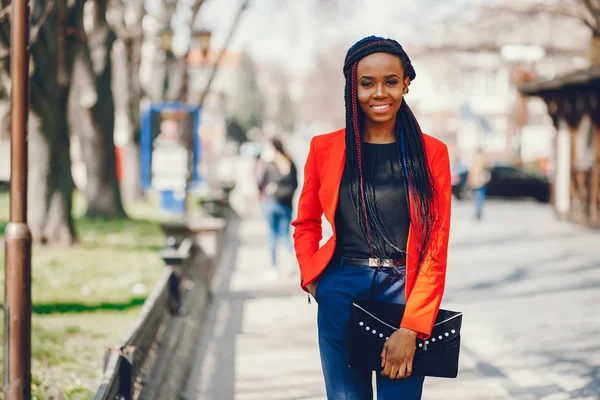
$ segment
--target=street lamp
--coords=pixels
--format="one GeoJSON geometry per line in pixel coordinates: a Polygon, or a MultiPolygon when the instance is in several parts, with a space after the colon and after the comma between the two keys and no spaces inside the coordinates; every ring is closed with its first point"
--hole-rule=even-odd
{"type": "Polygon", "coordinates": [[[161,31],[159,35],[161,43],[161,48],[166,52],[170,52],[172,48],[173,30],[169,27],[171,26],[165,26],[161,31]]]}
{"type": "Polygon", "coordinates": [[[32,238],[27,220],[28,152],[27,130],[29,97],[28,83],[29,79],[29,6],[26,0],[12,1],[11,54],[10,62],[11,70],[11,160],[10,193],[10,223],[5,227],[4,240],[5,249],[4,338],[4,398],[11,400],[27,400],[31,398],[31,249],[32,238]]]}
{"type": "Polygon", "coordinates": [[[193,43],[193,47],[198,46],[201,50],[204,58],[206,57],[210,46],[211,35],[211,31],[203,28],[204,29],[194,30],[192,34],[193,43]]]}

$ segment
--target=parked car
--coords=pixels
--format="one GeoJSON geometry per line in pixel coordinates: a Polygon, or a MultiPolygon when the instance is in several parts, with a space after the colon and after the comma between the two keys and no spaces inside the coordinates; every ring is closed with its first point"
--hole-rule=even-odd
{"type": "Polygon", "coordinates": [[[459,200],[463,199],[466,196],[468,188],[466,183],[467,181],[468,168],[461,164],[456,164],[451,167],[451,172],[452,194],[459,200]]]}
{"type": "Polygon", "coordinates": [[[487,185],[487,195],[490,197],[515,198],[535,198],[538,202],[547,203],[550,201],[550,182],[545,178],[532,175],[517,167],[505,165],[499,165],[490,168],[490,179],[487,185]]]}
{"type": "MultiPolygon", "coordinates": [[[[523,170],[517,167],[506,165],[496,165],[489,169],[490,175],[490,179],[487,185],[487,196],[497,198],[533,198],[540,202],[545,203],[549,202],[550,198],[550,184],[547,179],[529,174],[523,170]]],[[[459,201],[468,196],[469,190],[467,183],[468,168],[458,165],[452,168],[451,174],[452,186],[452,193],[459,201]]]]}

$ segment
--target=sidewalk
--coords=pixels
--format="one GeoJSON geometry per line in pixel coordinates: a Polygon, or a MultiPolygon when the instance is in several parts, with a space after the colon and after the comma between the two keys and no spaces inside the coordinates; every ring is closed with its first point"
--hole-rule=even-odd
{"type": "MultiPolygon", "coordinates": [[[[196,399],[225,400],[232,399],[241,400],[326,399],[318,352],[316,321],[317,305],[313,302],[309,306],[305,293],[299,290],[297,272],[278,283],[266,283],[261,272],[267,264],[269,257],[266,245],[267,229],[258,211],[243,221],[239,234],[239,248],[237,254],[231,254],[230,271],[222,270],[217,278],[213,303],[202,333],[201,341],[185,398],[189,400],[196,399]]],[[[496,400],[517,398],[509,396],[510,385],[502,375],[494,372],[493,366],[486,365],[465,347],[461,355],[461,366],[459,378],[455,380],[427,379],[423,398],[434,400],[496,400]],[[487,369],[489,373],[481,373],[487,369]]]]}
{"type": "MultiPolygon", "coordinates": [[[[269,264],[269,254],[267,248],[267,228],[259,212],[255,209],[251,218],[243,220],[239,233],[240,244],[237,254],[231,254],[230,271],[220,270],[216,278],[213,302],[203,330],[185,399],[213,399],[217,400],[236,399],[244,400],[257,399],[324,399],[324,388],[321,374],[316,335],[316,304],[307,305],[307,295],[299,288],[296,270],[290,273],[279,282],[266,282],[262,272],[269,264]]],[[[287,256],[285,261],[292,262],[287,256]]]]}

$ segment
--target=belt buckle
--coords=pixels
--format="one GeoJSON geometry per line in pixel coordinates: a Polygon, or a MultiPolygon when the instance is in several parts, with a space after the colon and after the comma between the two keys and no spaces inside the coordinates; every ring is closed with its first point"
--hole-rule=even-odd
{"type": "Polygon", "coordinates": [[[376,267],[380,266],[380,260],[377,258],[369,258],[369,267],[376,267]]]}
{"type": "Polygon", "coordinates": [[[376,258],[369,258],[369,267],[391,267],[394,265],[393,260],[389,259],[383,259],[383,260],[376,258]]]}

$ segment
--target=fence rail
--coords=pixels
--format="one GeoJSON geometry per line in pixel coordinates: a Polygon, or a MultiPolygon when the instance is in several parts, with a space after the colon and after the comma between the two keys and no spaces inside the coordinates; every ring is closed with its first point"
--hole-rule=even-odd
{"type": "Polygon", "coordinates": [[[175,245],[160,252],[167,265],[165,270],[146,300],[133,326],[118,345],[108,350],[105,356],[104,376],[93,400],[126,400],[158,398],[165,393],[165,387],[173,386],[172,381],[165,385],[162,381],[170,379],[169,374],[176,374],[179,381],[183,381],[191,360],[192,349],[201,317],[208,304],[210,295],[210,282],[214,265],[227,244],[227,237],[230,233],[230,221],[238,217],[228,206],[223,215],[226,220],[219,225],[212,220],[209,227],[203,227],[197,222],[192,226],[188,225],[175,236],[175,245]],[[211,233],[216,236],[214,242],[216,246],[210,257],[202,248],[197,237],[192,236],[194,232],[205,235],[211,233]],[[171,369],[172,363],[178,363],[178,372],[171,369]],[[165,360],[162,358],[178,358],[174,360],[165,360]]]}

